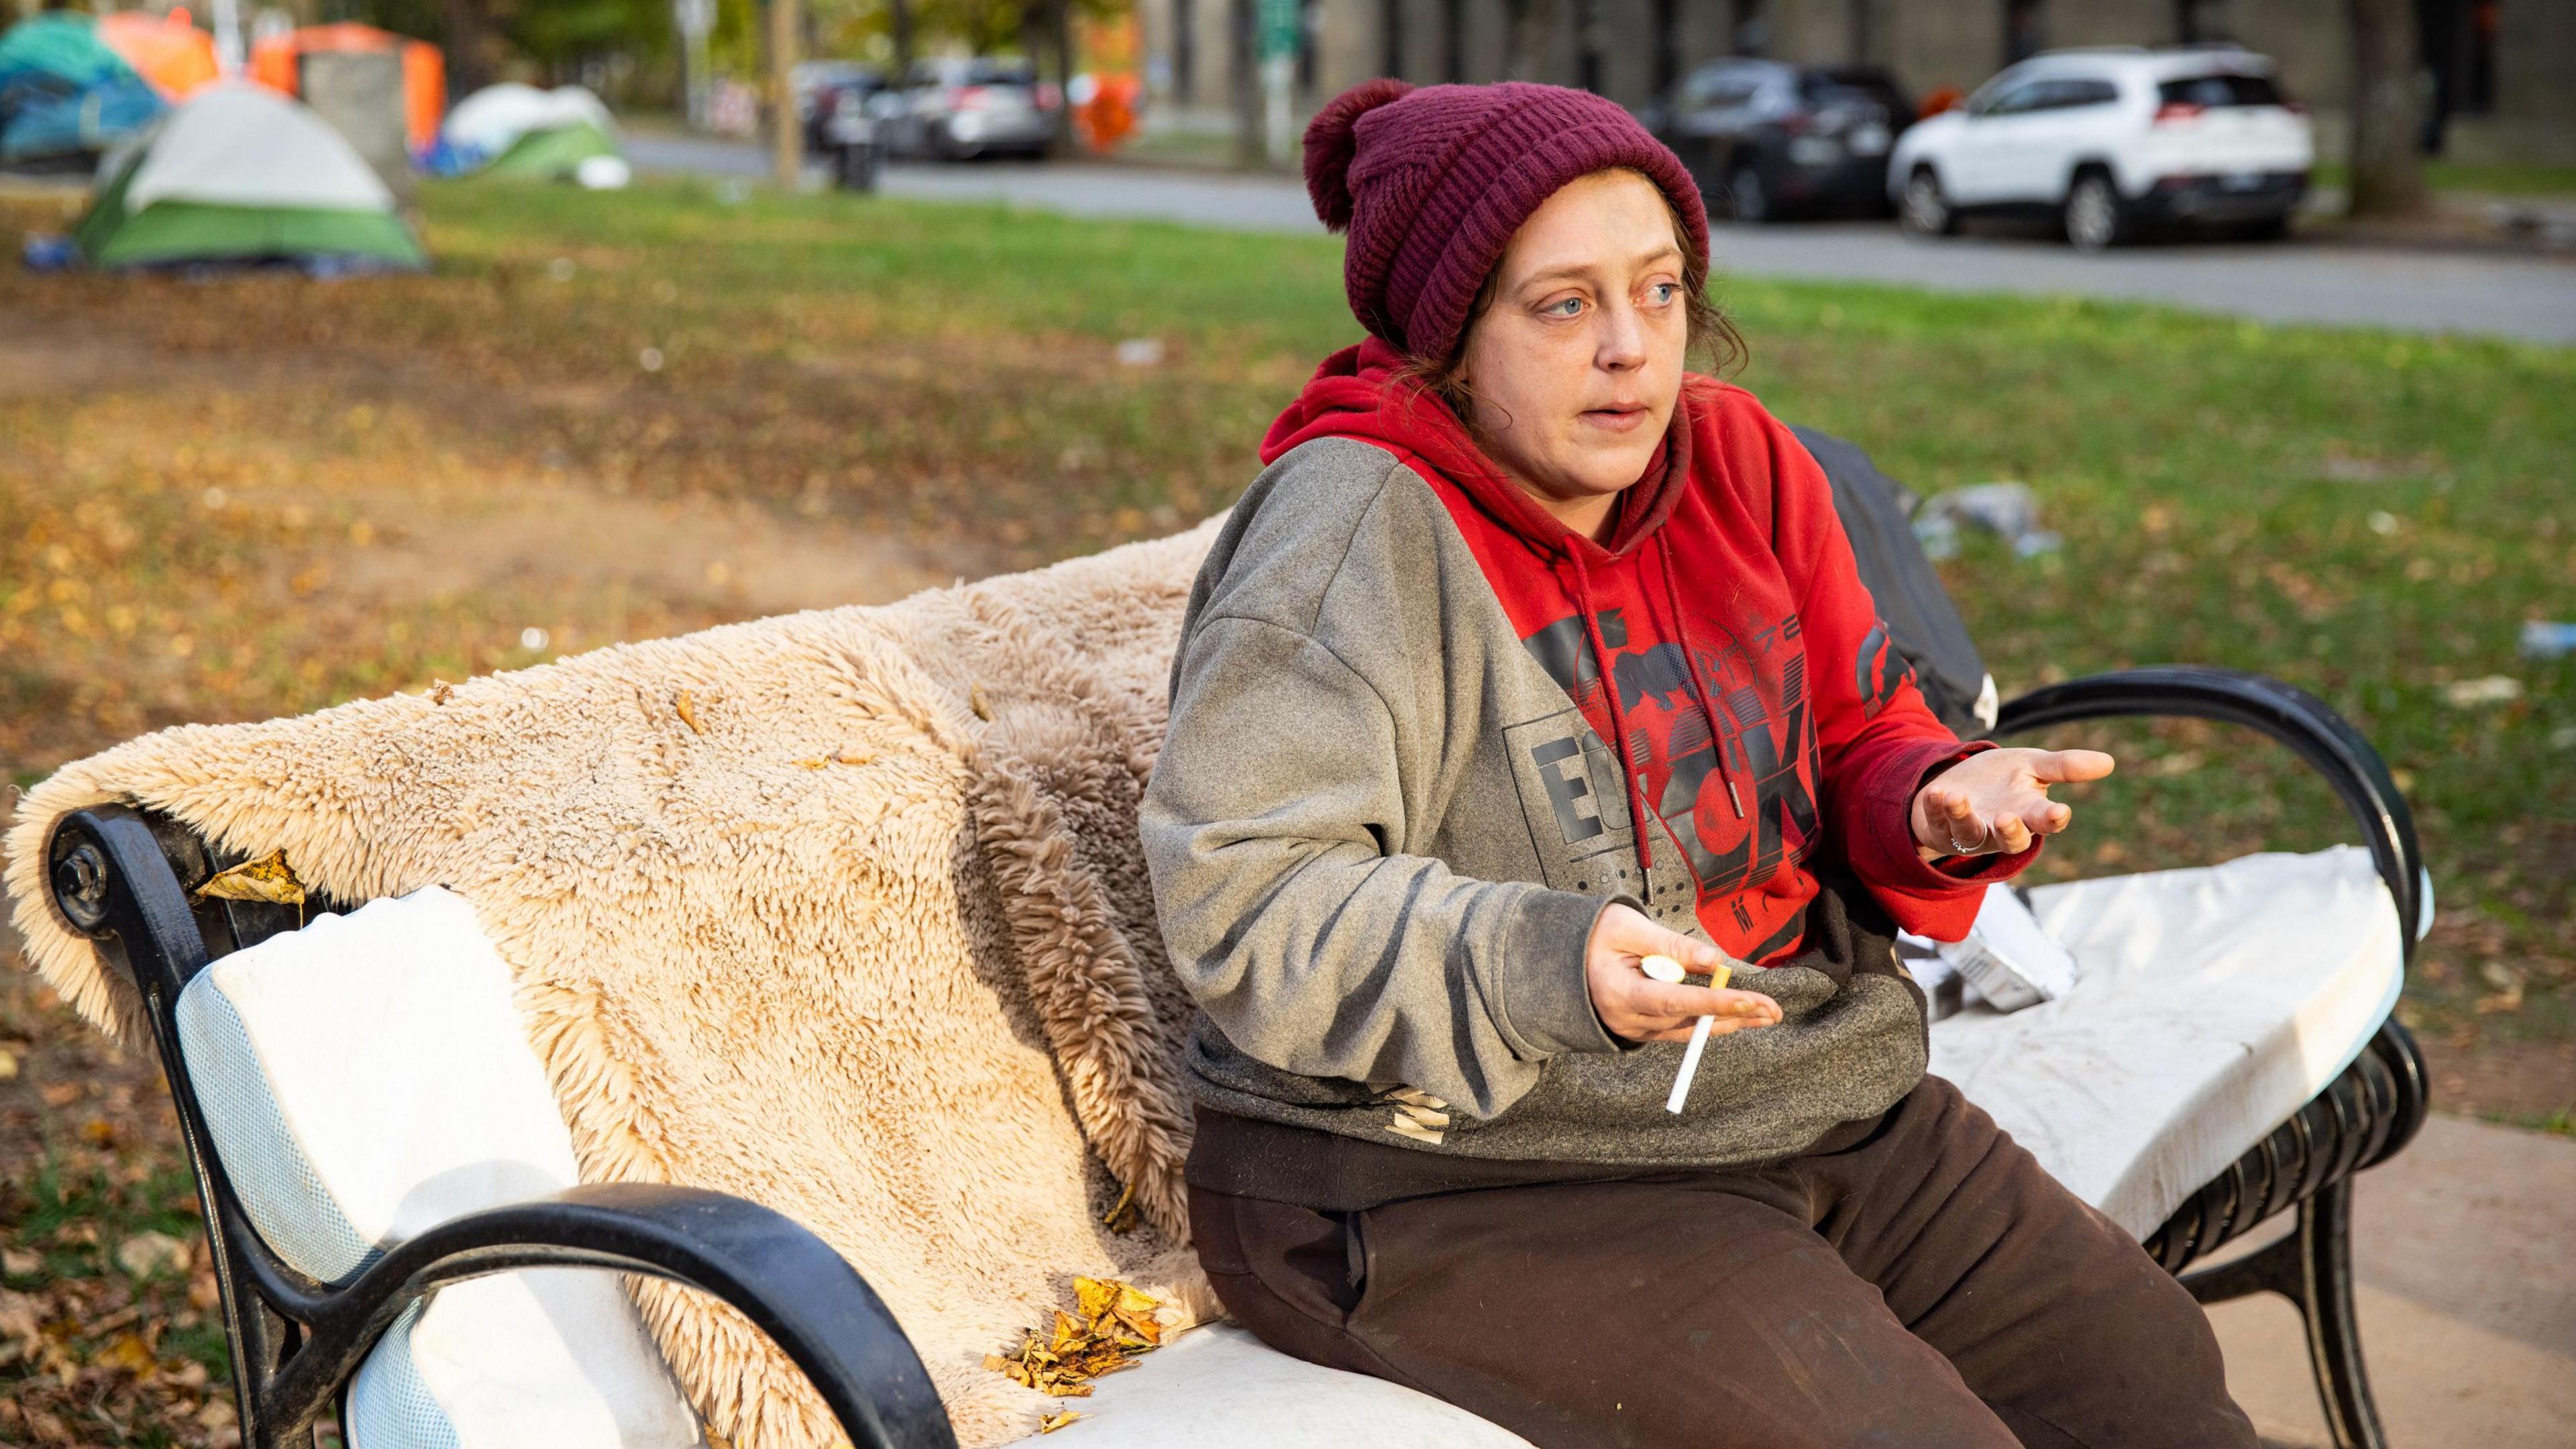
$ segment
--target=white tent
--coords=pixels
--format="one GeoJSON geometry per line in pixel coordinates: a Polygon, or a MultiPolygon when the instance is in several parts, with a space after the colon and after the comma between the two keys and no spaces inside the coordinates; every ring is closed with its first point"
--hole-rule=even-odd
{"type": "Polygon", "coordinates": [[[500,156],[527,134],[588,124],[613,137],[616,127],[608,110],[595,94],[580,86],[567,85],[550,91],[515,82],[503,82],[476,91],[453,107],[441,128],[441,137],[455,151],[488,159],[500,156]]]}

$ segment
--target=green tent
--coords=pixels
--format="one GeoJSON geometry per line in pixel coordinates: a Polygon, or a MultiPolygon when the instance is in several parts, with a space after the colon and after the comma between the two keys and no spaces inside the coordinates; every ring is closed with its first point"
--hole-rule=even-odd
{"type": "Polygon", "coordinates": [[[111,161],[103,188],[73,234],[78,250],[93,265],[110,267],[263,260],[310,261],[418,269],[427,259],[384,184],[335,130],[293,99],[247,82],[206,86],[179,106],[129,154],[111,161]]]}
{"type": "Polygon", "coordinates": [[[632,177],[608,109],[593,93],[574,85],[548,91],[515,82],[504,82],[478,90],[458,103],[441,127],[439,169],[445,174],[483,174],[541,181],[571,180],[589,189],[616,189],[632,177]]]}
{"type": "Polygon", "coordinates": [[[575,177],[586,160],[596,157],[623,158],[615,139],[592,122],[586,120],[549,129],[526,132],[484,168],[483,174],[553,181],[575,177]]]}

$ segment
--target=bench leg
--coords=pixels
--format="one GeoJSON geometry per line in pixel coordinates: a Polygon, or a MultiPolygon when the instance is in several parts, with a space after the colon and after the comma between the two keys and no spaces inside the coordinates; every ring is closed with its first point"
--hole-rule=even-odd
{"type": "Polygon", "coordinates": [[[2204,1304],[2225,1301],[2259,1291],[2278,1292],[2298,1306],[2306,1327],[2310,1361],[2336,1449],[2388,1449],[2371,1391],[2358,1330],[2350,1253],[2351,1181],[2341,1178],[2300,1203],[2295,1231],[2274,1244],[2235,1262],[2184,1276],[2183,1283],[2204,1304]]]}

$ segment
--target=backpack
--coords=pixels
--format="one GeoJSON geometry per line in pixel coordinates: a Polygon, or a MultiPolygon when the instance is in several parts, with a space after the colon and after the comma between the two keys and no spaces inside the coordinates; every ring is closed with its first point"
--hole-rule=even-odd
{"type": "Polygon", "coordinates": [[[1996,686],[1912,528],[1911,517],[1921,501],[1911,491],[1879,470],[1857,445],[1811,428],[1792,425],[1792,431],[1826,473],[1837,513],[1856,556],[1859,574],[1874,600],[1895,649],[1913,669],[1919,689],[1933,713],[1962,738],[1979,738],[1992,728],[1999,705],[1996,686]]]}

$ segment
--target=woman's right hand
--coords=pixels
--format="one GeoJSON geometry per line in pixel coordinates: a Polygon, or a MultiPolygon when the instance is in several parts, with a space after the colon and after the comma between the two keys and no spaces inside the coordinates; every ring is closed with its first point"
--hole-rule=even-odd
{"type": "Polygon", "coordinates": [[[1615,1036],[1632,1041],[1687,1041],[1701,1016],[1713,1016],[1712,1036],[1775,1024],[1782,1018],[1778,1002],[1761,993],[1660,982],[1644,974],[1641,963],[1647,955],[1669,956],[1693,974],[1706,974],[1731,960],[1717,948],[1662,927],[1632,907],[1612,903],[1599,916],[1586,947],[1586,974],[1590,999],[1603,1024],[1615,1036]]]}

